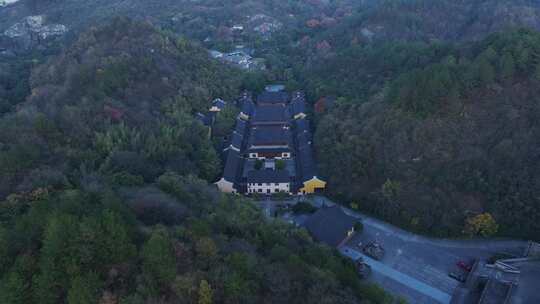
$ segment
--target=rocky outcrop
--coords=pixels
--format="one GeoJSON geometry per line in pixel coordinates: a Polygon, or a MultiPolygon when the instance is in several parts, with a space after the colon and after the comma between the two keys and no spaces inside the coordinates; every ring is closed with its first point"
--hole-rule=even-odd
{"type": "Polygon", "coordinates": [[[21,21],[13,25],[4,32],[3,35],[11,39],[16,41],[18,45],[25,49],[28,49],[38,45],[43,42],[52,39],[64,36],[68,29],[65,25],[59,24],[46,24],[44,16],[39,15],[37,16],[28,16],[21,21]]]}

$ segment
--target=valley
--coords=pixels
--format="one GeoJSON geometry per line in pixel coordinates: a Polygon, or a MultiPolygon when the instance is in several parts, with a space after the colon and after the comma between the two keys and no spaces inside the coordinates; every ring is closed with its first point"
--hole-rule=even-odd
{"type": "Polygon", "coordinates": [[[540,228],[540,4],[529,0],[389,0],[194,1],[188,0],[0,0],[0,304],[131,304],[338,303],[343,304],[462,303],[540,303],[535,288],[540,280],[537,256],[540,228]]]}

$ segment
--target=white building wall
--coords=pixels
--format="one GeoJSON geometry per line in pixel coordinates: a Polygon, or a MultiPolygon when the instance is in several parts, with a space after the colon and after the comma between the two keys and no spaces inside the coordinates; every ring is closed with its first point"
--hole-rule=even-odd
{"type": "Polygon", "coordinates": [[[235,193],[237,192],[235,188],[234,190],[234,185],[233,183],[228,181],[223,178],[217,182],[215,183],[220,191],[226,193],[235,193]]]}
{"type": "Polygon", "coordinates": [[[283,192],[290,193],[290,183],[248,183],[248,193],[275,194],[273,193],[283,192]]]}
{"type": "MultiPolygon", "coordinates": [[[[260,157],[258,153],[249,153],[249,158],[254,159],[258,159],[263,160],[267,158],[261,155],[260,157]]],[[[289,152],[282,152],[281,155],[281,157],[275,157],[275,159],[287,159],[291,158],[291,153],[289,152]]]]}

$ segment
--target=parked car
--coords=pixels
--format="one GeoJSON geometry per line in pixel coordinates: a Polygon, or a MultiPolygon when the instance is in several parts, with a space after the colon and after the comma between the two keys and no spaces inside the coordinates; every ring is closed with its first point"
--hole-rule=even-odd
{"type": "Polygon", "coordinates": [[[458,261],[456,264],[458,267],[467,272],[470,272],[474,263],[470,263],[463,261],[458,261]]]}
{"type": "Polygon", "coordinates": [[[452,278],[460,282],[465,282],[466,280],[466,275],[461,273],[455,272],[451,272],[447,275],[452,278]]]}
{"type": "Polygon", "coordinates": [[[383,258],[385,251],[379,243],[375,241],[369,243],[363,247],[363,252],[367,255],[377,260],[381,260],[383,258]]]}
{"type": "Polygon", "coordinates": [[[364,262],[362,258],[361,258],[356,261],[356,267],[358,272],[361,279],[364,279],[368,277],[371,272],[371,266],[364,262]]]}

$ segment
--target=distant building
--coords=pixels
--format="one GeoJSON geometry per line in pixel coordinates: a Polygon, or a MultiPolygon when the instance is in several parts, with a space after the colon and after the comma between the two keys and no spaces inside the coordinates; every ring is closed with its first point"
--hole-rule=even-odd
{"type": "Polygon", "coordinates": [[[264,169],[259,170],[255,170],[248,173],[247,180],[247,190],[248,194],[258,193],[263,194],[272,194],[282,192],[287,193],[291,193],[291,179],[288,172],[286,170],[264,169]]]}
{"type": "Polygon", "coordinates": [[[290,129],[286,126],[257,126],[252,128],[246,151],[249,158],[256,159],[287,159],[291,158],[293,151],[293,138],[290,129]]]}
{"type": "Polygon", "coordinates": [[[290,121],[290,114],[289,110],[285,105],[281,104],[262,104],[262,105],[258,103],[258,106],[254,110],[252,114],[252,118],[250,122],[252,126],[269,125],[289,125],[290,121]]]}
{"type": "Polygon", "coordinates": [[[305,98],[302,92],[294,92],[292,100],[290,106],[292,115],[294,119],[301,119],[306,118],[307,114],[306,113],[306,109],[305,98]]]}
{"type": "Polygon", "coordinates": [[[209,53],[212,58],[216,59],[223,58],[224,54],[223,53],[216,50],[210,50],[209,53]]]}
{"type": "Polygon", "coordinates": [[[255,110],[255,105],[252,100],[250,96],[246,95],[244,95],[241,100],[241,107],[240,118],[246,121],[250,119],[250,118],[253,114],[255,110]]]}
{"type": "Polygon", "coordinates": [[[289,96],[286,92],[280,91],[264,91],[258,96],[257,100],[257,104],[261,106],[264,105],[275,105],[279,104],[285,106],[289,101],[289,96]]]}
{"type": "Polygon", "coordinates": [[[233,25],[232,28],[233,31],[242,31],[244,30],[244,26],[242,25],[233,25]]]}
{"type": "Polygon", "coordinates": [[[214,100],[213,99],[212,106],[209,110],[211,112],[219,112],[225,108],[226,104],[227,103],[223,100],[219,98],[218,98],[214,100]]]}
{"type": "Polygon", "coordinates": [[[227,151],[226,163],[223,176],[216,184],[220,191],[227,193],[238,193],[238,188],[237,181],[242,170],[242,166],[243,162],[242,158],[239,152],[233,149],[227,151]]]}
{"type": "Polygon", "coordinates": [[[226,154],[224,176],[217,184],[220,189],[225,192],[236,192],[250,194],[256,193],[269,194],[280,192],[299,194],[308,194],[324,189],[327,183],[318,176],[312,153],[312,136],[306,112],[305,97],[302,92],[295,92],[291,95],[281,90],[267,90],[259,95],[255,104],[248,93],[242,94],[237,103],[241,110],[238,116],[235,129],[232,133],[224,150],[226,154]],[[259,164],[264,160],[264,168],[259,164]]]}
{"type": "Polygon", "coordinates": [[[265,87],[265,91],[272,92],[280,92],[285,90],[285,86],[283,85],[277,84],[273,84],[275,85],[268,85],[265,87]]]}
{"type": "Polygon", "coordinates": [[[309,217],[304,224],[304,226],[317,241],[324,243],[332,247],[339,247],[347,241],[354,233],[354,227],[357,221],[357,219],[346,214],[343,211],[340,206],[334,206],[332,207],[322,208],[309,217]]]}

